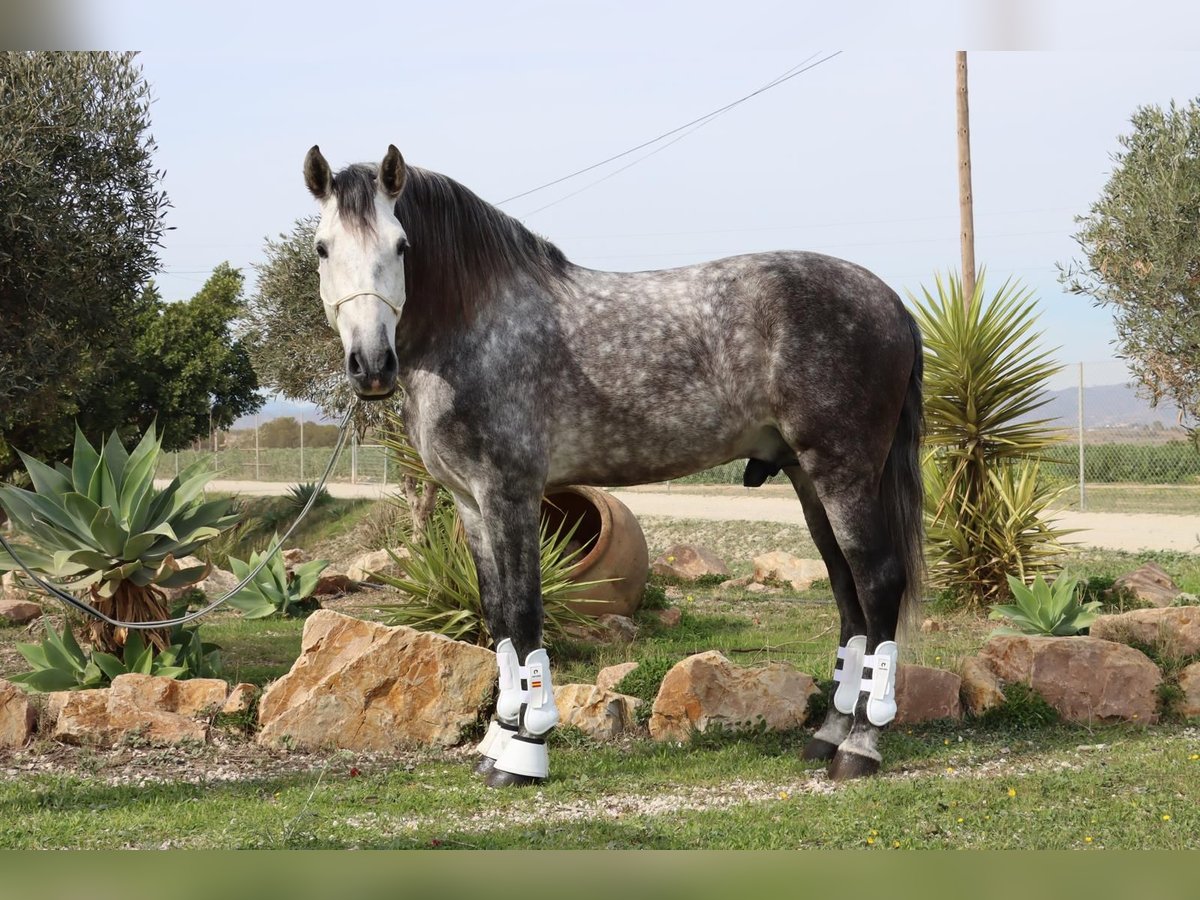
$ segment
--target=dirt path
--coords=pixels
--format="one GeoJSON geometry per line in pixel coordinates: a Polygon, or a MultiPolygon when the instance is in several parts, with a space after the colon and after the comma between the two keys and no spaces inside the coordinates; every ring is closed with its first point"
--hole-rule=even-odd
{"type": "MultiPolygon", "coordinates": [[[[773,485],[753,490],[738,487],[686,485],[666,490],[657,486],[615,490],[614,495],[627,505],[635,515],[723,521],[732,520],[761,521],[805,526],[801,507],[787,487],[773,485]]],[[[1071,538],[1082,545],[1135,552],[1143,549],[1200,552],[1200,515],[1097,513],[1062,511],[1056,515],[1062,527],[1078,530],[1071,538]]],[[[278,495],[286,493],[292,485],[288,483],[244,481],[216,481],[209,484],[210,490],[253,495],[278,495]]],[[[393,488],[375,484],[332,483],[328,487],[334,497],[377,499],[393,488]]]]}

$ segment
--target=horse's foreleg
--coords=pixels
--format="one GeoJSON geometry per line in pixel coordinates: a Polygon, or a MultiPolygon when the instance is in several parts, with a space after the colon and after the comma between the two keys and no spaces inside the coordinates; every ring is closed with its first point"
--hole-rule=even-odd
{"type": "Polygon", "coordinates": [[[528,785],[543,782],[549,774],[545,739],[559,719],[554,697],[548,655],[541,645],[543,618],[540,577],[540,492],[526,498],[486,494],[479,501],[486,551],[495,603],[488,611],[489,621],[499,616],[492,635],[504,634],[505,639],[497,642],[498,659],[501,663],[501,693],[496,712],[502,730],[515,716],[516,732],[510,732],[497,749],[486,783],[493,787],[528,785]]]}
{"type": "Polygon", "coordinates": [[[520,707],[525,697],[520,685],[520,662],[508,633],[503,611],[503,603],[495,561],[488,542],[482,514],[474,499],[466,496],[456,496],[455,501],[476,569],[482,609],[496,648],[498,679],[496,713],[477,749],[479,756],[475,771],[480,775],[488,774],[518,728],[520,707]]]}

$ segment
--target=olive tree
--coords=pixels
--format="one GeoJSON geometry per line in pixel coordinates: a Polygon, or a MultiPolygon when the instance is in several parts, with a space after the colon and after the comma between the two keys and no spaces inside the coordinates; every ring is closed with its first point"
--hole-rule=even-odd
{"type": "Polygon", "coordinates": [[[0,296],[0,482],[20,469],[15,447],[40,458],[63,458],[72,445],[76,417],[85,428],[92,420],[89,402],[93,384],[112,370],[115,350],[127,341],[128,326],[144,306],[143,289],[155,270],[167,201],[153,158],[155,144],[150,132],[150,89],[131,53],[2,52],[0,60],[0,296]]]}
{"type": "Polygon", "coordinates": [[[1112,175],[1087,215],[1077,217],[1078,230],[1074,237],[1085,258],[1061,269],[1060,280],[1070,291],[1092,297],[1097,305],[1112,308],[1120,352],[1155,402],[1168,397],[1193,421],[1200,419],[1200,101],[1194,99],[1181,107],[1172,102],[1166,109],[1154,105],[1140,107],[1132,117],[1133,132],[1118,137],[1122,149],[1115,154],[1112,175]]]}

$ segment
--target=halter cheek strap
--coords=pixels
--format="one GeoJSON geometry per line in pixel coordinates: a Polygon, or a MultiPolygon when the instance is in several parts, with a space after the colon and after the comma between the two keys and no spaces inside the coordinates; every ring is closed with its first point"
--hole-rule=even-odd
{"type": "Polygon", "coordinates": [[[363,296],[374,297],[381,301],[391,309],[399,319],[401,312],[402,306],[395,303],[387,297],[374,291],[356,291],[345,296],[335,302],[323,301],[329,323],[336,327],[337,314],[342,305],[353,299],[363,296]]]}

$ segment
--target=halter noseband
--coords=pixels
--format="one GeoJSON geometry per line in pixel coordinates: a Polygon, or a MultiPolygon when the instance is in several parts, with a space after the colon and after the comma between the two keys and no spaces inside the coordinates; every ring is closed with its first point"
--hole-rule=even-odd
{"type": "Polygon", "coordinates": [[[401,314],[401,306],[397,305],[387,297],[374,291],[356,291],[345,296],[333,303],[323,300],[326,311],[327,317],[331,325],[336,325],[337,314],[341,306],[351,300],[361,296],[368,296],[377,298],[390,308],[398,318],[401,314]]]}

